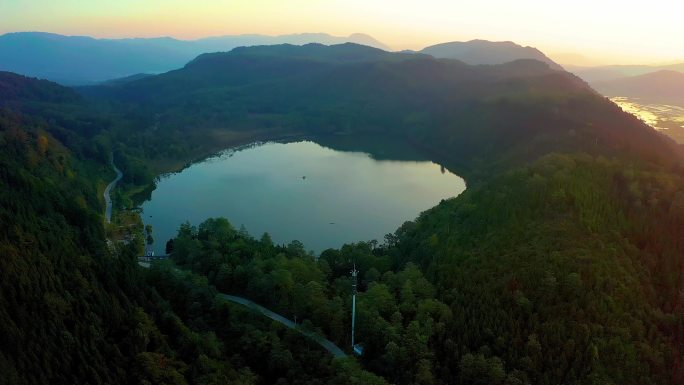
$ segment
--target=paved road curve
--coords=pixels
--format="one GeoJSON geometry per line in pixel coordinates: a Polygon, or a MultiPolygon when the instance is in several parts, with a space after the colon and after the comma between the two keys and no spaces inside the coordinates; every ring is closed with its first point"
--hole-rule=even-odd
{"type": "Polygon", "coordinates": [[[224,294],[219,294],[219,297],[229,301],[243,305],[252,309],[271,319],[281,323],[289,328],[296,330],[305,336],[315,341],[332,354],[335,358],[346,357],[346,354],[337,346],[332,342],[313,332],[304,330],[292,321],[274,312],[245,298],[224,294]]]}
{"type": "Polygon", "coordinates": [[[112,203],[110,195],[111,191],[122,177],[123,175],[121,171],[117,168],[113,161],[113,156],[112,154],[111,164],[113,168],[117,174],[116,178],[106,187],[103,195],[106,203],[105,217],[108,224],[111,220],[112,210],[112,203]]]}
{"type": "MultiPolygon", "coordinates": [[[[314,332],[305,330],[303,329],[292,321],[262,306],[257,304],[252,301],[242,297],[219,293],[218,297],[247,307],[260,313],[265,316],[270,318],[288,327],[297,331],[308,338],[313,340],[329,352],[336,358],[342,358],[348,356],[337,345],[314,332]]],[[[140,261],[139,264],[146,269],[150,267],[149,263],[144,264],[140,261]]],[[[173,270],[181,274],[181,269],[175,268],[173,270]]]]}

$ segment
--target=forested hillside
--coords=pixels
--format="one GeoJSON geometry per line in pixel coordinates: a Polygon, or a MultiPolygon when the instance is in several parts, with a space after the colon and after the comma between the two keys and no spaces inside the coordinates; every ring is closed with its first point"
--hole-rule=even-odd
{"type": "Polygon", "coordinates": [[[12,258],[3,257],[3,362],[14,383],[66,382],[259,383],[532,384],[678,384],[683,382],[684,306],[684,166],[682,148],[606,100],[574,76],[529,59],[495,66],[470,66],[454,60],[399,54],[349,44],[329,47],[314,45],[245,48],[222,54],[204,55],[171,73],[71,92],[53,85],[15,77],[0,83],[0,94],[14,95],[4,108],[3,131],[3,245],[12,258]],[[106,171],[110,150],[124,171],[127,191],[149,186],[156,175],[228,145],[254,140],[317,134],[349,135],[366,131],[407,141],[467,178],[469,189],[457,198],[444,201],[378,242],[362,242],[311,256],[300,242],[274,246],[267,234],[257,240],[220,218],[181,227],[171,246],[173,260],[185,273],[172,266],[158,266],[145,273],[133,263],[135,243],[109,252],[105,242],[97,186],[106,171]],[[358,367],[352,360],[332,361],[318,347],[233,305],[216,302],[216,291],[243,295],[319,331],[342,346],[349,346],[349,271],[355,262],[360,271],[358,339],[366,349],[358,367]],[[59,351],[86,365],[58,371],[59,351]],[[32,343],[47,347],[36,360],[31,349],[4,349],[32,343]]]}
{"type": "Polygon", "coordinates": [[[462,197],[443,202],[386,237],[383,243],[363,242],[323,252],[318,260],[304,252],[304,245],[294,242],[286,246],[274,246],[267,233],[258,241],[221,219],[209,220],[198,227],[182,226],[173,242],[172,255],[177,264],[206,276],[220,291],[245,296],[318,329],[341,345],[349,341],[350,281],[349,272],[353,264],[361,271],[357,337],[365,349],[362,361],[367,368],[396,384],[471,383],[503,384],[610,383],[679,383],[682,342],[682,251],[684,236],[684,177],[636,164],[625,170],[623,161],[601,157],[553,154],[466,191],[462,197]]]}
{"type": "Polygon", "coordinates": [[[299,335],[274,326],[247,311],[217,302],[213,292],[202,280],[171,276],[165,277],[158,291],[147,282],[156,283],[154,273],[147,279],[137,265],[137,244],[114,248],[107,245],[103,224],[101,193],[104,184],[102,179],[114,174],[109,168],[107,149],[96,146],[105,139],[93,139],[100,131],[99,122],[89,119],[93,108],[70,90],[50,83],[5,73],[0,76],[0,177],[2,181],[0,196],[0,384],[86,384],[136,383],[155,384],[216,383],[256,384],[302,379],[302,383],[369,383],[382,381],[362,371],[351,362],[332,363],[319,347],[308,345],[299,335]],[[279,354],[290,360],[265,366],[262,356],[279,354]],[[314,363],[294,367],[285,364],[290,361],[314,363]],[[247,349],[250,355],[235,355],[240,347],[247,349]]]}
{"type": "MultiPolygon", "coordinates": [[[[347,45],[334,47],[256,47],[200,57],[181,70],[118,87],[85,90],[88,94],[120,101],[138,97],[139,109],[157,114],[164,130],[180,135],[221,127],[237,130],[267,129],[271,132],[338,133],[373,131],[407,139],[468,179],[470,189],[461,197],[441,204],[404,226],[379,247],[366,246],[365,254],[379,256],[385,263],[362,267],[363,272],[374,269],[363,296],[388,295],[366,322],[359,332],[367,347],[363,360],[367,367],[397,383],[474,383],[485,377],[487,383],[606,383],[680,382],[681,378],[682,310],[680,294],[682,282],[682,148],[600,96],[573,75],[552,70],[540,62],[520,61],[499,66],[469,66],[457,61],[389,54],[368,48],[347,45]],[[411,265],[419,267],[429,288],[421,297],[437,309],[431,321],[412,310],[405,312],[395,309],[421,307],[399,291],[379,294],[370,281],[387,286],[386,273],[398,274],[411,265]],[[414,327],[423,348],[405,346],[407,328],[414,327]],[[195,122],[178,119],[189,114],[192,107],[195,122]]],[[[327,264],[328,256],[341,253],[337,275],[318,265],[320,272],[291,281],[312,283],[300,289],[287,283],[296,268],[282,259],[255,266],[269,252],[239,252],[218,242],[220,258],[198,243],[190,261],[174,250],[180,264],[189,264],[222,290],[242,294],[289,314],[305,317],[341,344],[347,337],[340,323],[346,305],[340,281],[355,261],[363,266],[361,253],[338,251],[324,252],[318,264],[327,264]],[[305,312],[295,303],[314,299],[323,304],[305,312]]],[[[203,239],[201,226],[196,236],[180,232],[181,238],[203,239]]]]}
{"type": "Polygon", "coordinates": [[[432,152],[464,175],[514,160],[526,162],[551,151],[577,151],[605,154],[628,153],[648,158],[681,159],[682,155],[677,146],[593,91],[583,81],[571,74],[549,68],[547,64],[531,60],[522,60],[495,66],[471,66],[455,60],[437,59],[423,55],[397,54],[352,44],[329,46],[318,45],[246,47],[223,53],[202,55],[179,70],[122,84],[79,89],[85,95],[126,108],[127,125],[116,131],[118,141],[127,143],[127,150],[147,159],[186,157],[199,147],[209,152],[212,146],[242,135],[333,134],[371,131],[401,137],[432,152]]]}

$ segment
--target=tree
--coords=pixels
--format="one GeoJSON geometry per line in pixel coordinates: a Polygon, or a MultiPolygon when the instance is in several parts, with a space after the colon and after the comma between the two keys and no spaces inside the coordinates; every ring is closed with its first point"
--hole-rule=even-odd
{"type": "Polygon", "coordinates": [[[174,242],[173,238],[171,239],[170,239],[166,242],[165,251],[166,254],[169,255],[173,252],[173,248],[174,242]]]}
{"type": "Polygon", "coordinates": [[[273,242],[271,237],[269,233],[268,232],[264,232],[260,240],[262,244],[266,247],[271,247],[273,246],[273,242]]]}
{"type": "Polygon", "coordinates": [[[154,243],[154,240],[152,236],[152,225],[148,224],[145,227],[146,241],[147,245],[150,245],[154,243]]]}
{"type": "Polygon", "coordinates": [[[462,357],[459,365],[460,373],[459,378],[461,384],[468,385],[492,385],[501,384],[506,375],[501,361],[498,357],[486,358],[481,354],[475,355],[468,353],[462,357]]]}

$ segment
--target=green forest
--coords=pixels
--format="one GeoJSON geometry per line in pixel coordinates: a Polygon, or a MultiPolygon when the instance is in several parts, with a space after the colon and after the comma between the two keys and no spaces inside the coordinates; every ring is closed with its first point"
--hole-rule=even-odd
{"type": "Polygon", "coordinates": [[[684,153],[681,147],[603,98],[572,75],[529,60],[494,66],[476,66],[419,55],[396,54],[349,44],[338,46],[285,46],[248,48],[201,56],[178,71],[113,84],[75,89],[0,72],[0,374],[0,384],[507,384],[680,384],[684,380],[684,153]],[[248,234],[221,217],[182,225],[169,247],[171,260],[146,269],[137,265],[145,237],[134,207],[154,188],[154,178],[227,146],[310,134],[368,132],[406,141],[468,180],[468,189],[458,197],[441,202],[380,240],[350,244],[313,256],[300,241],[275,245],[268,234],[248,234]],[[335,342],[350,355],[337,360],[308,338],[244,307],[220,299],[219,293],[242,296],[262,305],[335,342]],[[103,189],[112,177],[110,155],[125,175],[115,194],[114,224],[134,222],[131,241],[107,240],[115,231],[104,223],[103,189]],[[365,346],[362,357],[350,354],[351,279],[349,272],[355,264],[359,272],[356,340],[365,346]]]}

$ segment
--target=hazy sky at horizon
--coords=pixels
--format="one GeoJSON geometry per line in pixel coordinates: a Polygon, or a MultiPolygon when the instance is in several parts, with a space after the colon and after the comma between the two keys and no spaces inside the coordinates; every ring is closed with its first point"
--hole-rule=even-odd
{"type": "Polygon", "coordinates": [[[617,0],[591,0],[559,1],[535,0],[497,1],[485,0],[471,1],[425,0],[420,1],[388,0],[182,0],[0,0],[0,33],[20,31],[42,31],[73,35],[86,35],[98,37],[139,37],[172,36],[183,40],[208,36],[249,33],[274,34],[321,32],[344,36],[357,32],[367,33],[395,49],[418,48],[439,42],[476,39],[511,40],[523,45],[532,45],[551,55],[568,52],[581,54],[607,63],[650,63],[684,60],[684,24],[681,17],[684,7],[673,0],[652,0],[648,2],[617,0]]]}

